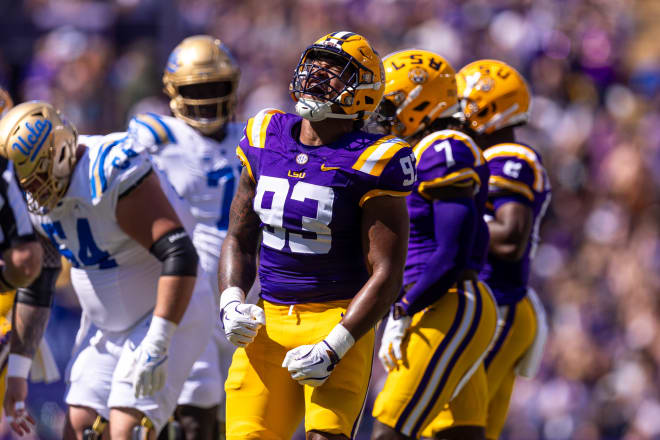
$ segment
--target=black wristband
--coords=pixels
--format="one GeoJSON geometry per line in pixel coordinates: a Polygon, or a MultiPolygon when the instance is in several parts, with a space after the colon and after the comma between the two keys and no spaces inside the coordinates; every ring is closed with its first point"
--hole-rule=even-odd
{"type": "Polygon", "coordinates": [[[48,268],[43,268],[39,276],[30,286],[17,289],[16,302],[39,307],[46,307],[50,308],[52,304],[54,289],[55,291],[55,285],[60,269],[48,268]]]}
{"type": "Polygon", "coordinates": [[[163,267],[161,275],[188,276],[197,276],[198,257],[193,244],[189,237],[183,228],[177,228],[170,231],[157,240],[150,248],[150,253],[163,263],[163,267]]]}

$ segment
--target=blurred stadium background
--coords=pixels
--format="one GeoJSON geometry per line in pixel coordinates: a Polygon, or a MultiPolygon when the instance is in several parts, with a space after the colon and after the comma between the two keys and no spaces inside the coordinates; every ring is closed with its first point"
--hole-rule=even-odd
{"type": "MultiPolygon", "coordinates": [[[[0,84],[8,88],[16,101],[44,99],[61,108],[85,135],[123,130],[131,113],[146,109],[169,112],[161,90],[161,72],[170,50],[185,36],[204,32],[219,37],[233,51],[242,69],[237,120],[244,120],[263,107],[293,108],[286,89],[302,49],[328,31],[349,30],[363,34],[382,55],[413,46],[440,52],[458,69],[468,62],[480,58],[499,58],[518,68],[529,81],[534,95],[531,125],[520,132],[521,139],[540,149],[554,186],[553,202],[542,232],[543,241],[534,264],[532,285],[538,290],[549,312],[552,332],[541,372],[535,380],[517,382],[504,439],[622,439],[631,440],[660,438],[660,311],[657,298],[660,291],[660,81],[660,0],[629,0],[305,0],[123,0],[109,1],[61,0],[0,0],[0,84]]],[[[65,283],[61,283],[47,335],[63,372],[78,323],[77,302],[65,283]]],[[[29,403],[40,424],[39,439],[59,438],[63,422],[62,381],[52,385],[33,385],[29,403]]],[[[382,367],[375,362],[372,400],[384,381],[382,367]]],[[[359,439],[368,438],[371,418],[366,414],[359,439]]],[[[4,423],[0,432],[8,437],[4,423]]]]}

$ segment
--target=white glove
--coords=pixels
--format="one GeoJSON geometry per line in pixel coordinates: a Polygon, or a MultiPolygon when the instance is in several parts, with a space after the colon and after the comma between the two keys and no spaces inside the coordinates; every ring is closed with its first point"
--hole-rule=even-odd
{"type": "Polygon", "coordinates": [[[220,300],[221,315],[221,319],[227,339],[236,346],[240,347],[244,347],[253,341],[256,336],[258,331],[261,326],[265,325],[265,315],[263,309],[253,304],[245,304],[245,295],[241,289],[237,287],[229,287],[222,292],[220,300]]]}
{"type": "Polygon", "coordinates": [[[287,352],[281,367],[287,368],[293,379],[298,381],[301,385],[307,385],[315,387],[322,385],[328,378],[335,366],[351,347],[355,342],[353,336],[344,328],[342,324],[337,324],[326,338],[321,342],[311,345],[303,345],[295,348],[287,352]]]}
{"type": "Polygon", "coordinates": [[[405,315],[394,320],[392,311],[391,311],[386,323],[381,342],[378,355],[386,371],[391,371],[398,368],[399,362],[403,362],[402,342],[407,330],[411,323],[412,317],[405,315]]]}
{"type": "Polygon", "coordinates": [[[165,384],[167,375],[167,364],[168,356],[167,352],[170,344],[171,339],[177,327],[176,324],[161,317],[153,316],[152,321],[146,335],[140,344],[132,354],[132,365],[130,369],[132,372],[132,380],[136,399],[137,398],[150,396],[162,389],[165,384]]]}
{"type": "Polygon", "coordinates": [[[14,432],[21,436],[29,433],[35,430],[36,422],[27,411],[25,404],[28,394],[28,388],[27,379],[32,363],[32,359],[18,354],[10,353],[8,359],[6,390],[4,401],[4,407],[7,421],[14,432]]]}

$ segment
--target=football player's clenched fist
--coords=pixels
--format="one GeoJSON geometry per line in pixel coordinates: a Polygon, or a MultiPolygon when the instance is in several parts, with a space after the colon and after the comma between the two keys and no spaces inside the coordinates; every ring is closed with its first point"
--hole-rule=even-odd
{"type": "Polygon", "coordinates": [[[221,315],[221,319],[227,339],[233,344],[239,347],[245,347],[254,340],[260,327],[265,325],[265,315],[263,309],[253,304],[245,304],[245,295],[241,288],[235,287],[229,287],[222,292],[220,301],[221,315]]]}

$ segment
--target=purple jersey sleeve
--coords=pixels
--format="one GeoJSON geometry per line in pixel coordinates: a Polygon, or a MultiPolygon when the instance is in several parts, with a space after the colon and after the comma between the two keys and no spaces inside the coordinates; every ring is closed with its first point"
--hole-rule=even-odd
{"type": "Polygon", "coordinates": [[[472,139],[461,133],[449,130],[444,130],[430,135],[423,139],[415,148],[415,153],[417,158],[418,182],[418,191],[423,194],[426,188],[452,185],[469,181],[473,181],[479,185],[483,184],[476,168],[484,164],[485,160],[480,151],[472,139]]]}
{"type": "Polygon", "coordinates": [[[356,179],[361,185],[363,193],[360,199],[359,205],[362,206],[369,199],[373,197],[385,195],[404,197],[410,194],[416,181],[416,160],[411,147],[403,141],[397,139],[397,143],[394,147],[394,151],[390,153],[391,157],[386,163],[382,165],[382,170],[379,175],[374,178],[373,173],[364,175],[356,179]]]}
{"type": "Polygon", "coordinates": [[[531,203],[535,201],[535,194],[544,192],[545,172],[538,154],[530,148],[520,144],[504,144],[489,148],[484,154],[487,160],[490,172],[489,185],[489,198],[496,197],[500,194],[517,194],[525,198],[531,203]]]}
{"type": "Polygon", "coordinates": [[[435,250],[432,254],[428,255],[424,272],[414,285],[401,299],[401,303],[407,314],[411,316],[441,298],[456,281],[457,276],[468,266],[468,261],[471,256],[479,217],[473,198],[458,198],[446,200],[434,200],[433,205],[433,216],[436,239],[435,250]]]}
{"type": "Polygon", "coordinates": [[[283,113],[281,111],[273,109],[264,109],[259,112],[253,117],[249,119],[244,129],[243,135],[236,150],[237,155],[242,164],[247,170],[252,180],[256,183],[260,174],[261,168],[261,157],[265,146],[268,133],[276,130],[278,123],[276,115],[283,113]]]}

